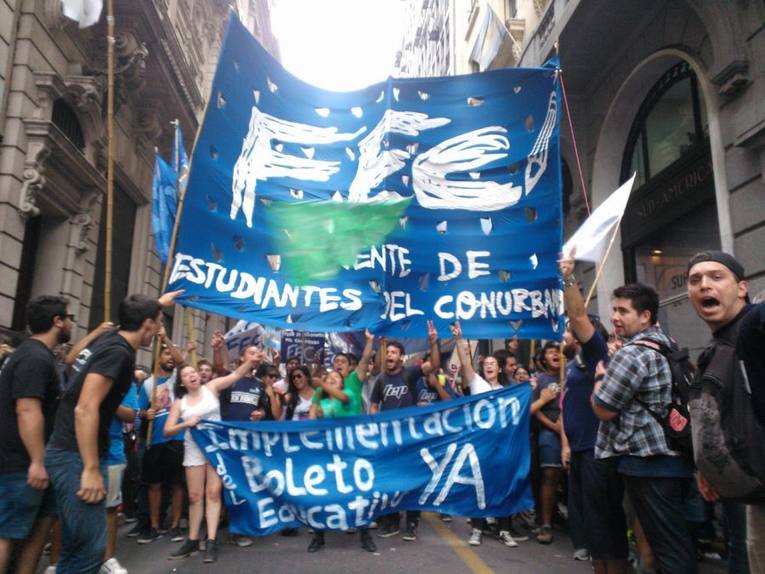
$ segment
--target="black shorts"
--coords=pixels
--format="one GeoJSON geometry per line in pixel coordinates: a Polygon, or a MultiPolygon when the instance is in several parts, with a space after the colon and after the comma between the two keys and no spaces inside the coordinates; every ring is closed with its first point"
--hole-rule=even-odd
{"type": "Polygon", "coordinates": [[[147,484],[167,483],[171,485],[184,483],[183,457],[184,451],[183,441],[170,441],[155,445],[145,450],[142,465],[142,481],[147,484]]]}

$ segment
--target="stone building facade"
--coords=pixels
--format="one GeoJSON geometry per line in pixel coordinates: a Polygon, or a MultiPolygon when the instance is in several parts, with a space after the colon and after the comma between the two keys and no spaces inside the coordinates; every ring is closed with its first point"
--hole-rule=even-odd
{"type": "MultiPolygon", "coordinates": [[[[663,326],[682,344],[698,350],[708,337],[708,332],[696,317],[686,297],[686,263],[689,256],[703,248],[722,248],[734,254],[743,262],[753,294],[765,288],[765,61],[765,3],[742,0],[654,0],[613,2],[602,1],[553,0],[547,4],[536,28],[530,33],[519,65],[536,66],[552,54],[557,40],[589,202],[596,206],[635,171],[637,178],[621,229],[598,286],[596,306],[601,315],[608,316],[609,290],[625,281],[641,280],[656,287],[661,298],[660,317],[663,326]]],[[[582,186],[575,174],[566,231],[570,234],[587,215],[582,186]]],[[[568,167],[577,165],[567,126],[563,125],[563,155],[568,167]]]]}
{"type": "MultiPolygon", "coordinates": [[[[104,319],[104,224],[106,144],[106,27],[104,14],[96,25],[82,30],[62,15],[60,0],[0,0],[0,273],[0,329],[10,333],[24,328],[24,308],[29,298],[44,293],[60,293],[70,299],[79,337],[104,319]]],[[[115,0],[115,200],[112,310],[126,293],[158,294],[162,272],[151,238],[151,185],[155,146],[169,158],[174,130],[170,122],[178,118],[189,151],[202,116],[231,2],[220,0],[115,0]]],[[[270,29],[269,1],[239,0],[235,6],[247,26],[276,57],[279,51],[270,29]]],[[[195,338],[205,342],[214,328],[224,327],[221,318],[194,312],[195,338]]],[[[181,313],[175,311],[175,331],[180,331],[181,313]]]]}
{"type": "MultiPolygon", "coordinates": [[[[472,61],[476,23],[481,22],[480,11],[491,8],[505,26],[506,41],[521,44],[513,65],[535,67],[559,52],[582,175],[578,172],[575,148],[566,116],[561,124],[566,236],[572,234],[588,214],[634,172],[637,176],[631,199],[591,307],[605,318],[609,315],[609,290],[626,281],[640,280],[656,287],[661,297],[660,318],[664,327],[683,344],[698,350],[709,335],[692,310],[686,296],[685,263],[690,255],[703,248],[722,248],[735,254],[744,264],[752,293],[765,289],[765,35],[765,3],[748,0],[475,0],[452,0],[453,74],[477,69],[472,61]]],[[[586,289],[594,278],[594,267],[579,270],[586,289]]],[[[494,60],[489,67],[508,64],[494,60]]]]}

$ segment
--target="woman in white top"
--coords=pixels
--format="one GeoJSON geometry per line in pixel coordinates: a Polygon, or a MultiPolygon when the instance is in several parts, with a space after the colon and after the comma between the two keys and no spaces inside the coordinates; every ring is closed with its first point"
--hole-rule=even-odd
{"type": "Polygon", "coordinates": [[[186,392],[182,399],[174,402],[164,428],[164,435],[170,437],[184,430],[184,457],[183,464],[185,468],[189,499],[189,536],[180,549],[172,554],[169,558],[181,558],[197,553],[199,549],[199,535],[205,502],[208,541],[205,551],[204,562],[214,562],[217,557],[216,535],[221,511],[221,480],[192,436],[190,430],[202,420],[221,420],[219,393],[251,372],[255,366],[252,361],[246,361],[239,366],[236,371],[226,376],[214,379],[203,385],[197,371],[191,366],[184,366],[179,373],[180,381],[186,392]]]}
{"type": "Polygon", "coordinates": [[[314,394],[314,390],[311,384],[311,374],[307,366],[299,365],[288,373],[288,392],[286,395],[286,416],[287,420],[308,420],[310,411],[314,394]]]}

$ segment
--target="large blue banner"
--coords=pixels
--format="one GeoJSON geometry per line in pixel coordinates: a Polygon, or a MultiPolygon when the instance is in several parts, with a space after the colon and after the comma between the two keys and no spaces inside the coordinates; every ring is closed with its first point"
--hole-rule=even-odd
{"type": "Polygon", "coordinates": [[[484,394],[444,402],[426,407],[413,407],[367,416],[297,422],[203,422],[193,429],[193,436],[221,477],[233,533],[259,536],[302,525],[317,529],[341,530],[367,525],[379,516],[406,509],[422,509],[462,516],[505,516],[533,507],[528,478],[530,461],[529,426],[530,386],[523,384],[484,394]]]}
{"type": "Polygon", "coordinates": [[[355,92],[335,93],[310,86],[285,71],[234,18],[228,25],[204,123],[194,150],[170,286],[186,290],[184,304],[217,313],[284,328],[331,332],[371,329],[376,333],[399,337],[425,337],[428,318],[445,334],[448,324],[459,319],[467,337],[561,338],[561,293],[556,261],[562,243],[561,185],[559,147],[560,93],[555,63],[535,69],[505,69],[457,77],[389,80],[355,92]],[[383,241],[359,253],[354,263],[332,278],[309,285],[292,284],[282,268],[277,239],[286,231],[275,226],[271,211],[278,202],[373,202],[388,198],[413,198],[393,230],[383,241]]]}

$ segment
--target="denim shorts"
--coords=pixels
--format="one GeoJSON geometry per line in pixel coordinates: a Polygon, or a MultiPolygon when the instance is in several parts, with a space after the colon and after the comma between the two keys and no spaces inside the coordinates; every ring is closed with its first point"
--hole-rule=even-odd
{"type": "Polygon", "coordinates": [[[0,473],[0,538],[16,540],[25,539],[30,533],[37,518],[45,516],[52,517],[57,516],[55,498],[51,486],[44,490],[34,489],[27,485],[27,472],[17,472],[15,473],[0,473]]]}
{"type": "Polygon", "coordinates": [[[542,468],[562,468],[561,457],[561,443],[559,435],[552,431],[545,429],[540,429],[538,437],[539,455],[539,466],[542,468]]]}

